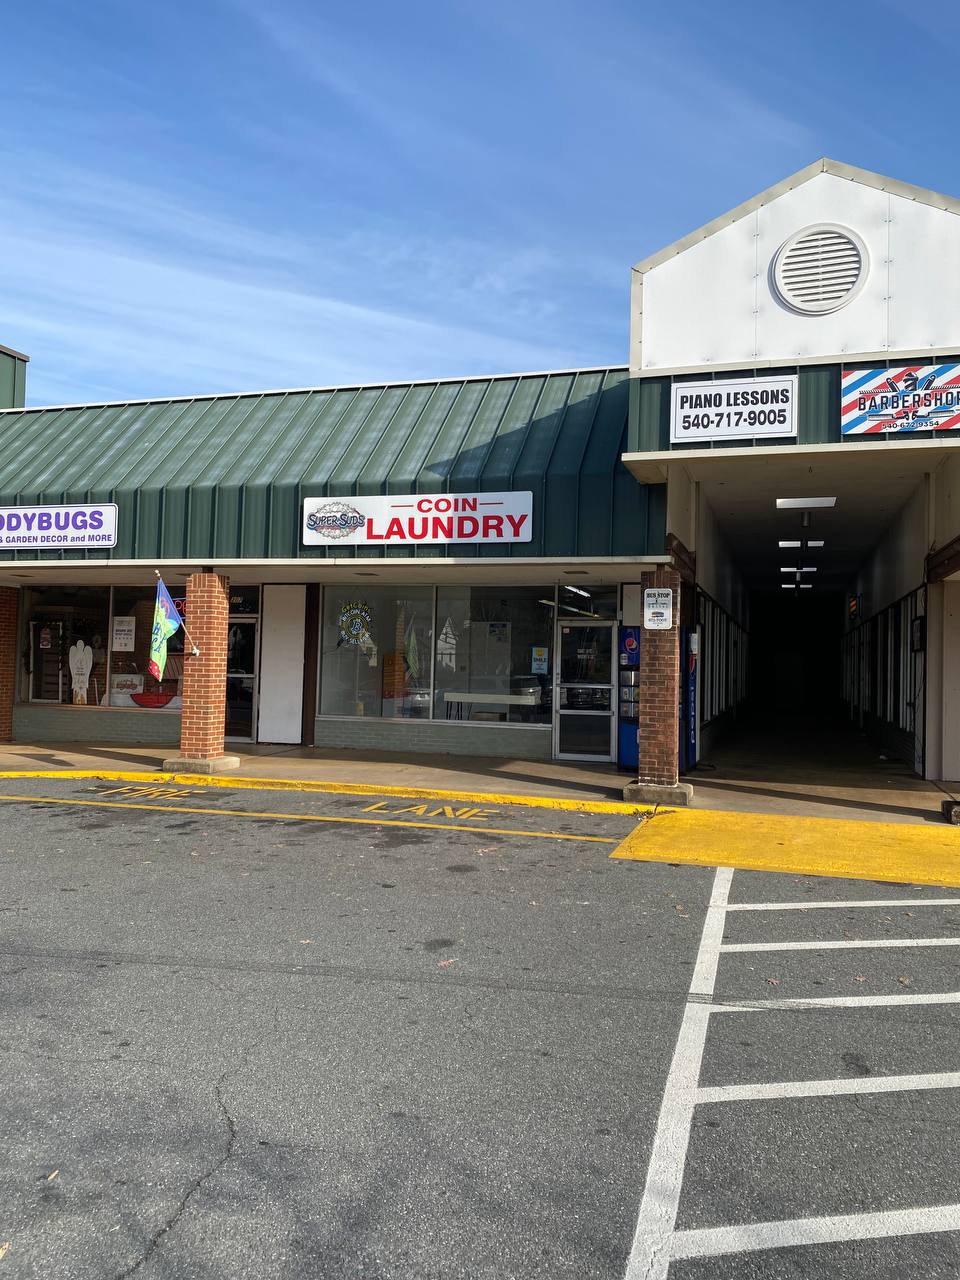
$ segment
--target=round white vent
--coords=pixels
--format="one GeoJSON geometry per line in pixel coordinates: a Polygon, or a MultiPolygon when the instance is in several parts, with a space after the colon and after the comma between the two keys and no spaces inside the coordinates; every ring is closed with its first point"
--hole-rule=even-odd
{"type": "Polygon", "coordinates": [[[840,225],[821,224],[805,228],[791,236],[778,251],[773,266],[773,279],[776,290],[782,301],[793,310],[810,314],[821,314],[835,311],[851,301],[864,284],[869,266],[866,245],[855,232],[840,225]]]}

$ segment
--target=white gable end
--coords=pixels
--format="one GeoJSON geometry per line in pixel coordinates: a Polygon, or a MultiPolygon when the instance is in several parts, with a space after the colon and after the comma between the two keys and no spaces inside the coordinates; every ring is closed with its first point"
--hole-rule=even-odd
{"type": "Polygon", "coordinates": [[[631,322],[631,366],[634,372],[767,366],[907,353],[960,352],[960,203],[875,177],[823,162],[808,170],[762,197],[638,266],[634,271],[631,322]],[[779,282],[776,271],[777,257],[803,232],[809,232],[787,259],[779,282]]]}

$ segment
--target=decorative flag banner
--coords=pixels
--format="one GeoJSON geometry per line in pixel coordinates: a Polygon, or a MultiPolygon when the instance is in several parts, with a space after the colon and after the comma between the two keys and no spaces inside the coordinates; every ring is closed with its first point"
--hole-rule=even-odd
{"type": "Polygon", "coordinates": [[[844,370],[842,375],[841,430],[843,436],[955,430],[960,427],[960,362],[936,365],[915,365],[868,369],[844,370]]]}
{"type": "Polygon", "coordinates": [[[162,579],[158,577],[155,608],[149,659],[147,667],[148,671],[158,682],[162,681],[167,659],[167,641],[183,624],[183,620],[170,595],[162,579]]]}

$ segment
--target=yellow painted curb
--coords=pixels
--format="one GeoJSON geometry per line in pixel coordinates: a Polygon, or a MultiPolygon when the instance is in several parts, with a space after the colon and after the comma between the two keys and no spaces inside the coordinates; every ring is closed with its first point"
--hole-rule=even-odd
{"type": "Polygon", "coordinates": [[[268,779],[248,778],[226,774],[202,775],[156,771],[120,771],[103,769],[83,770],[49,770],[0,771],[0,779],[88,779],[156,784],[160,783],[241,789],[291,791],[312,793],[463,801],[481,806],[511,806],[532,807],[579,813],[636,815],[653,813],[653,807],[614,801],[593,801],[502,793],[473,792],[354,783],[272,778],[268,779]]]}
{"type": "Polygon", "coordinates": [[[737,869],[960,887],[960,829],[946,825],[919,825],[684,809],[658,812],[632,831],[610,856],[625,859],[730,867],[737,869]]]}

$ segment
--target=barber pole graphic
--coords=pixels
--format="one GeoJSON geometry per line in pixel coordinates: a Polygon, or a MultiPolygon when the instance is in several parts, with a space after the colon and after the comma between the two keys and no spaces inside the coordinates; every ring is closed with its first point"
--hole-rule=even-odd
{"type": "Polygon", "coordinates": [[[914,365],[885,368],[845,370],[842,375],[841,430],[843,436],[919,432],[941,432],[960,428],[960,362],[935,365],[914,365]]]}

